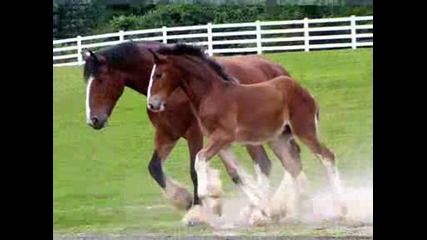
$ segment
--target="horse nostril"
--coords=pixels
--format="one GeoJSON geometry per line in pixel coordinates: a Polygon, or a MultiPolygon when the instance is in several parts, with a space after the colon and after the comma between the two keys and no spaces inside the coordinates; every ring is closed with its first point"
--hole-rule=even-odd
{"type": "Polygon", "coordinates": [[[149,109],[154,109],[154,107],[150,102],[148,105],[149,109]]]}
{"type": "Polygon", "coordinates": [[[92,124],[96,126],[99,121],[99,118],[95,116],[91,118],[91,120],[92,124]]]}

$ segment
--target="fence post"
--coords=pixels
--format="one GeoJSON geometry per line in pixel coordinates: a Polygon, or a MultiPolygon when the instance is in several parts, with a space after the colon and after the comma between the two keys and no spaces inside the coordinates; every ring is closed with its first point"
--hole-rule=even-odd
{"type": "Polygon", "coordinates": [[[262,50],[261,33],[261,27],[260,22],[258,19],[256,22],[256,30],[257,46],[257,54],[262,54],[262,50]]]}
{"type": "Polygon", "coordinates": [[[164,26],[162,28],[163,43],[166,44],[167,42],[167,28],[168,27],[164,26]]]}
{"type": "Polygon", "coordinates": [[[357,43],[356,32],[356,19],[355,15],[352,15],[350,20],[351,26],[351,37],[352,45],[352,49],[356,49],[357,48],[356,43],[357,43]]]}
{"type": "Polygon", "coordinates": [[[304,18],[304,49],[307,53],[309,50],[309,23],[308,18],[304,18]]]}
{"type": "Polygon", "coordinates": [[[125,31],[121,30],[119,32],[119,40],[120,42],[124,42],[124,32],[125,31]]]}
{"type": "Polygon", "coordinates": [[[83,65],[82,47],[81,46],[81,36],[79,36],[81,35],[77,36],[77,51],[78,57],[77,55],[78,60],[78,64],[81,65],[83,65]]]}
{"type": "Polygon", "coordinates": [[[207,25],[207,30],[208,46],[208,54],[209,56],[213,56],[213,45],[212,41],[213,43],[212,30],[212,25],[213,24],[209,23],[207,25]]]}

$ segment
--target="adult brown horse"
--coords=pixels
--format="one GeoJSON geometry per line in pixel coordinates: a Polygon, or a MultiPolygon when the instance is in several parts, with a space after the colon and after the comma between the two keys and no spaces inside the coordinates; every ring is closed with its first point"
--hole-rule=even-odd
{"type": "MultiPolygon", "coordinates": [[[[175,207],[188,210],[192,205],[200,204],[197,192],[197,176],[194,168],[195,156],[203,146],[203,136],[200,130],[196,119],[192,113],[188,99],[182,90],[178,89],[171,96],[164,112],[156,113],[147,110],[148,115],[155,129],[155,149],[148,167],[150,174],[164,191],[167,197],[175,207]],[[162,165],[180,138],[186,139],[189,147],[190,155],[190,167],[191,177],[194,187],[194,200],[189,192],[163,173],[162,165]]],[[[107,121],[126,86],[146,96],[153,62],[152,57],[148,49],[155,50],[161,48],[169,48],[174,46],[155,42],[125,42],[95,53],[86,50],[83,54],[85,62],[84,71],[84,78],[87,82],[86,99],[86,111],[87,123],[93,128],[99,130],[106,126],[107,121]]],[[[232,76],[236,78],[242,83],[254,83],[264,81],[280,75],[290,75],[281,66],[257,56],[237,56],[233,57],[220,57],[216,58],[232,76]]],[[[264,174],[269,175],[271,164],[262,146],[248,146],[247,150],[254,162],[258,165],[264,174]]],[[[232,166],[227,166],[227,171],[235,183],[240,182],[232,166]]],[[[299,157],[299,147],[293,140],[290,145],[290,151],[299,157]]]]}
{"type": "MultiPolygon", "coordinates": [[[[319,141],[317,130],[317,124],[319,117],[319,108],[311,94],[292,78],[287,76],[280,76],[261,83],[245,85],[237,83],[232,77],[228,75],[216,61],[206,56],[198,47],[183,44],[179,44],[171,48],[161,48],[156,51],[152,51],[155,64],[153,68],[148,91],[148,106],[151,111],[160,112],[164,110],[164,105],[169,103],[169,98],[174,91],[179,88],[183,90],[189,99],[193,111],[203,132],[208,138],[206,145],[197,153],[195,163],[198,180],[198,193],[203,205],[211,197],[209,173],[209,161],[215,156],[233,155],[230,147],[232,143],[241,143],[261,146],[261,144],[268,143],[272,150],[292,177],[296,194],[306,194],[306,181],[300,162],[293,159],[288,153],[287,149],[289,139],[284,133],[290,129],[293,135],[306,145],[320,160],[327,171],[337,205],[343,215],[346,211],[346,207],[342,199],[342,188],[335,161],[334,153],[319,141]]],[[[252,195],[248,195],[253,205],[262,208],[266,206],[260,206],[261,200],[252,195]]]]}

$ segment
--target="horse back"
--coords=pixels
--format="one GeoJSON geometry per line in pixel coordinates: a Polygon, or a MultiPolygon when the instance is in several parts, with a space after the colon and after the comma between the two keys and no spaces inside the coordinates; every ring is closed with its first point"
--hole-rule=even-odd
{"type": "Polygon", "coordinates": [[[264,83],[272,86],[278,90],[282,92],[283,100],[284,104],[288,107],[289,115],[291,116],[303,119],[306,117],[310,116],[311,120],[315,114],[318,114],[318,105],[312,94],[297,81],[290,77],[284,76],[280,76],[264,83]]]}
{"type": "Polygon", "coordinates": [[[273,78],[280,76],[290,76],[288,72],[284,68],[278,64],[268,60],[256,55],[245,55],[243,56],[219,57],[214,58],[225,68],[227,73],[234,77],[238,79],[241,84],[250,84],[262,82],[267,81],[273,78]]]}

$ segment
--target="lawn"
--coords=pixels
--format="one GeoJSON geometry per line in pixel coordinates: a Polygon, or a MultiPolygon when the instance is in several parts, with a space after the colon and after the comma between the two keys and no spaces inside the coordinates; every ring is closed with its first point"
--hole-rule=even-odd
{"type": "MultiPolygon", "coordinates": [[[[185,234],[212,234],[209,229],[189,229],[181,226],[180,220],[184,214],[169,206],[162,196],[161,190],[149,174],[147,167],[152,154],[154,143],[154,129],[147,118],[145,101],[145,97],[127,89],[117,105],[111,117],[109,126],[101,131],[94,131],[85,124],[85,84],[83,80],[81,67],[60,67],[53,70],[53,97],[54,111],[53,115],[54,145],[53,173],[54,233],[123,232],[135,231],[146,234],[172,234],[177,232],[185,234]]],[[[347,183],[356,185],[362,182],[357,176],[367,173],[367,177],[372,177],[373,159],[373,74],[372,49],[361,49],[357,50],[342,50],[269,54],[264,56],[281,64],[316,97],[320,106],[320,120],[319,124],[321,139],[336,153],[338,164],[347,183]]],[[[180,140],[165,165],[165,172],[187,186],[191,186],[188,149],[184,140],[180,140]]],[[[324,178],[320,171],[320,165],[305,147],[302,147],[303,162],[306,173],[315,186],[324,178]]],[[[235,149],[242,163],[251,171],[251,161],[242,147],[236,145],[235,149]]],[[[279,180],[282,174],[281,166],[269,151],[274,163],[273,179],[279,180]]],[[[230,189],[231,181],[223,174],[223,179],[226,189],[230,189]]],[[[221,169],[218,159],[213,159],[214,165],[221,169]]]]}

